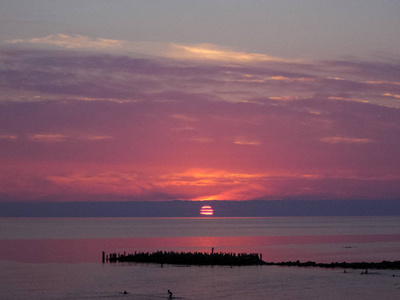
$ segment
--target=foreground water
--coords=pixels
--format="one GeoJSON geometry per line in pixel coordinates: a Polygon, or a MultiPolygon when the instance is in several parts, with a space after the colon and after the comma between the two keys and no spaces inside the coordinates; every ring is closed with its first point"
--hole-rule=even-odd
{"type": "Polygon", "coordinates": [[[167,289],[173,291],[175,299],[382,299],[397,299],[400,295],[400,270],[370,270],[368,275],[360,275],[361,270],[326,269],[261,266],[244,267],[192,266],[170,266],[127,264],[101,264],[101,252],[122,252],[166,250],[181,251],[210,251],[213,246],[215,251],[232,252],[252,252],[261,253],[265,261],[285,261],[292,260],[326,262],[346,262],[400,260],[400,217],[315,217],[309,218],[249,218],[131,219],[0,219],[0,293],[2,299],[112,299],[116,298],[137,299],[168,299],[167,289]],[[126,290],[128,295],[120,294],[126,290]]]}

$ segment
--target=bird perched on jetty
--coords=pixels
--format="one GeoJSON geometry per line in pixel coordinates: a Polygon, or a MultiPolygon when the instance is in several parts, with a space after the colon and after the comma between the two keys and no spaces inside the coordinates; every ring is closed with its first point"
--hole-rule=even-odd
{"type": "Polygon", "coordinates": [[[171,299],[173,294],[172,293],[168,288],[169,299],[170,298],[171,299]]]}

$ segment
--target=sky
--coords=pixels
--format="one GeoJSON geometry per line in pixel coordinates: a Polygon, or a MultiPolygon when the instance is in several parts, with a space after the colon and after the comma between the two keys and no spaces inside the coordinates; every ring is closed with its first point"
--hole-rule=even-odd
{"type": "Polygon", "coordinates": [[[262,200],[307,199],[318,200],[353,199],[400,200],[400,34],[400,2],[396,0],[371,1],[367,0],[326,1],[308,0],[289,1],[233,0],[176,1],[34,0],[0,0],[0,202],[136,200],[140,201],[189,200],[262,200]]]}

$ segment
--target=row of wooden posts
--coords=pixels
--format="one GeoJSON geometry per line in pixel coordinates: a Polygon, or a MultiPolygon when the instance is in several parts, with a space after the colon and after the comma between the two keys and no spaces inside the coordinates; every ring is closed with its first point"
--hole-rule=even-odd
{"type": "Polygon", "coordinates": [[[116,253],[111,253],[107,256],[103,250],[102,254],[102,262],[137,262],[144,263],[177,264],[209,265],[259,265],[264,263],[262,260],[262,254],[254,253],[246,254],[248,253],[222,253],[224,252],[214,253],[214,248],[212,248],[211,253],[205,252],[173,252],[159,251],[150,253],[148,252],[136,252],[133,254],[126,254],[126,251],[122,254],[116,253]]]}
{"type": "Polygon", "coordinates": [[[133,254],[126,254],[126,251],[122,254],[116,253],[105,254],[105,251],[102,252],[102,263],[109,262],[131,262],[146,263],[173,264],[196,265],[262,265],[270,265],[285,266],[334,268],[353,269],[400,269],[400,261],[365,262],[360,262],[346,263],[348,262],[317,263],[312,261],[302,262],[298,261],[276,262],[264,262],[262,259],[262,254],[254,253],[249,254],[245,253],[241,253],[237,254],[233,253],[214,253],[214,248],[212,248],[211,253],[203,252],[173,252],[159,251],[150,253],[148,252],[136,252],[133,254]]]}

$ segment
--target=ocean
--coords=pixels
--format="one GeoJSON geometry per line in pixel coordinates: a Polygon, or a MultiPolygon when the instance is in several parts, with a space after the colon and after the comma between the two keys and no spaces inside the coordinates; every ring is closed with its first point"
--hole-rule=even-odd
{"type": "Polygon", "coordinates": [[[0,299],[168,299],[167,289],[172,290],[174,299],[375,299],[398,299],[400,295],[400,270],[369,270],[369,275],[361,275],[362,270],[352,270],[269,266],[191,266],[121,263],[102,263],[102,252],[169,251],[191,251],[210,252],[213,247],[215,252],[261,253],[264,261],[275,262],[285,261],[348,262],[375,262],[400,260],[400,216],[375,217],[276,217],[254,218],[217,218],[213,217],[191,218],[0,218],[0,299]]]}

